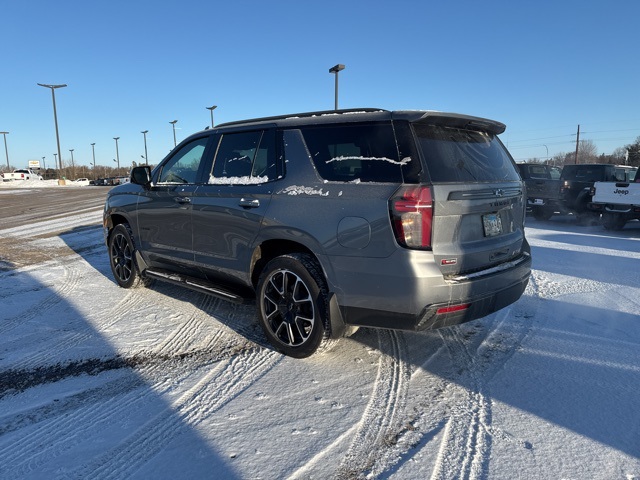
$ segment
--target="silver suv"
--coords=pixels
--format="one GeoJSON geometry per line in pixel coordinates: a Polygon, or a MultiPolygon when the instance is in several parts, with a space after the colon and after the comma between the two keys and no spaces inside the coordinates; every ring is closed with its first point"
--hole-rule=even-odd
{"type": "Polygon", "coordinates": [[[308,357],[330,340],[350,334],[360,326],[410,330],[434,329],[477,319],[515,302],[522,295],[531,273],[530,249],[524,235],[525,191],[514,162],[498,138],[506,127],[501,123],[477,117],[429,111],[386,111],[377,108],[296,114],[228,123],[194,134],[176,147],[152,172],[148,166],[133,168],[130,183],[111,189],[104,209],[104,231],[114,278],[121,287],[130,288],[156,279],[172,282],[235,302],[256,301],[262,328],[276,350],[294,357],[308,357]]]}

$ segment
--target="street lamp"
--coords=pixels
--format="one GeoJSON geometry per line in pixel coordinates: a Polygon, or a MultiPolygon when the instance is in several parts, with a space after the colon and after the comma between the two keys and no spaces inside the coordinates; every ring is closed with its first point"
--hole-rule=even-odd
{"type": "Polygon", "coordinates": [[[45,158],[43,155],[42,159],[44,167],[45,174],[46,176],[46,169],[47,171],[46,166],[45,158]]]}
{"type": "Polygon", "coordinates": [[[113,137],[115,141],[116,145],[116,151],[117,165],[118,171],[120,167],[119,160],[119,154],[118,145],[118,141],[120,137],[113,137]]]}
{"type": "Polygon", "coordinates": [[[213,109],[214,111],[217,107],[218,106],[214,105],[210,107],[206,107],[209,111],[210,109],[211,117],[211,128],[215,127],[214,126],[213,109]]]}
{"type": "Polygon", "coordinates": [[[52,85],[46,84],[42,84],[38,83],[38,85],[46,88],[50,88],[51,90],[53,103],[54,119],[56,133],[57,147],[57,154],[59,158],[60,164],[59,173],[62,169],[62,158],[60,148],[59,131],[58,129],[57,114],[55,98],[55,89],[60,88],[67,87],[67,84],[52,85]]]}
{"type": "Polygon", "coordinates": [[[92,153],[93,163],[92,161],[93,169],[93,173],[94,179],[95,181],[95,143],[91,143],[92,149],[92,153]]]}
{"type": "Polygon", "coordinates": [[[168,123],[172,124],[173,130],[174,144],[174,148],[177,144],[176,139],[175,124],[176,124],[178,120],[173,120],[175,121],[171,121],[168,123]]]}
{"type": "Polygon", "coordinates": [[[74,149],[70,149],[71,157],[71,167],[72,171],[71,174],[74,179],[76,178],[75,164],[74,162],[73,153],[74,149]]]}
{"type": "Polygon", "coordinates": [[[335,75],[335,110],[338,110],[338,72],[345,69],[345,65],[341,64],[338,64],[333,67],[329,69],[329,73],[334,73],[335,75]]]}
{"type": "Polygon", "coordinates": [[[6,135],[10,133],[9,132],[3,131],[4,132],[0,132],[1,135],[2,133],[4,137],[5,155],[6,153],[7,168],[10,169],[9,159],[8,154],[7,144],[6,135]]]}
{"type": "MultiPolygon", "coordinates": [[[[57,157],[58,154],[56,153],[53,154],[54,158],[54,165],[56,169],[58,168],[57,157]]],[[[59,172],[60,174],[60,171],[59,172]]]]}
{"type": "Polygon", "coordinates": [[[145,155],[144,157],[145,161],[145,165],[148,165],[147,148],[146,134],[148,133],[148,130],[147,130],[140,132],[143,134],[144,138],[145,155]]]}

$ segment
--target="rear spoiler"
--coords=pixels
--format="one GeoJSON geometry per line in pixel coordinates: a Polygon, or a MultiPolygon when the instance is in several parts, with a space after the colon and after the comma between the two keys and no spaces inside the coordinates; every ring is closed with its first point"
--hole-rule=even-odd
{"type": "Polygon", "coordinates": [[[393,118],[398,120],[402,119],[414,123],[443,126],[457,128],[483,131],[497,135],[502,134],[506,129],[506,125],[500,122],[480,117],[451,113],[432,111],[393,111],[393,118]]]}

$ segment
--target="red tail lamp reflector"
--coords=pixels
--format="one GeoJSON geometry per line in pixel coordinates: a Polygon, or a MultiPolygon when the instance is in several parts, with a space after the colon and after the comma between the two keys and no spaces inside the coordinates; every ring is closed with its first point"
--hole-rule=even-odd
{"type": "Polygon", "coordinates": [[[468,309],[471,304],[463,304],[459,305],[444,307],[437,309],[436,314],[441,314],[452,313],[462,311],[468,309]]]}

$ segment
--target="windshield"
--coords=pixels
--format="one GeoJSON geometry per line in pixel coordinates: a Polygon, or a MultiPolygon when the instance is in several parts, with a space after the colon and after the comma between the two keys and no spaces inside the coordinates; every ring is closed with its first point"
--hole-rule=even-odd
{"type": "Polygon", "coordinates": [[[460,182],[497,182],[520,181],[520,177],[510,156],[502,144],[495,135],[486,132],[423,124],[414,124],[414,129],[431,177],[431,181],[435,183],[460,182]]]}

